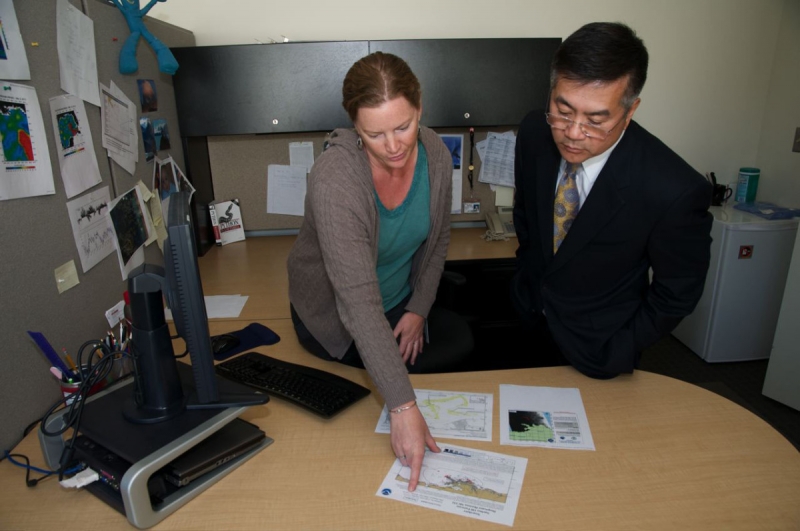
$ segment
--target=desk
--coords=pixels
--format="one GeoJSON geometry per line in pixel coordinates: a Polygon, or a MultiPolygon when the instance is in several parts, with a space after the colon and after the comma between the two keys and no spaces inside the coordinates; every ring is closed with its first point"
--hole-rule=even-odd
{"type": "MultiPolygon", "coordinates": [[[[252,238],[223,247],[214,247],[198,260],[205,295],[227,295],[238,294],[250,296],[239,319],[253,320],[290,318],[286,264],[288,255],[295,240],[295,235],[252,238]]],[[[452,229],[451,234],[451,243],[448,250],[447,260],[452,261],[493,259],[514,257],[518,244],[516,239],[488,242],[482,239],[485,228],[471,229],[452,229]]]]}
{"type": "MultiPolygon", "coordinates": [[[[588,379],[567,366],[521,370],[410,376],[417,388],[495,393],[493,443],[452,440],[454,444],[525,457],[529,460],[514,528],[529,529],[797,529],[800,524],[800,453],[764,421],[729,400],[687,383],[643,371],[606,381],[588,379]],[[580,388],[597,450],[593,452],[500,446],[498,414],[500,383],[580,388]]],[[[278,399],[251,410],[243,417],[259,425],[276,442],[153,529],[286,529],[421,529],[454,530],[503,529],[507,527],[382,499],[374,495],[394,459],[387,436],[373,433],[383,404],[373,388],[373,394],[328,422],[278,399]]],[[[131,529],[126,519],[87,492],[64,491],[50,478],[32,490],[24,486],[24,472],[4,461],[0,467],[0,529],[51,530],[69,525],[78,528],[131,529]]],[[[365,371],[318,360],[299,347],[289,319],[261,321],[281,336],[281,343],[259,349],[266,354],[333,372],[372,388],[365,371]]],[[[36,466],[44,465],[34,433],[25,438],[14,451],[28,455],[36,466]]],[[[211,322],[212,335],[243,327],[245,321],[211,322]]]]}

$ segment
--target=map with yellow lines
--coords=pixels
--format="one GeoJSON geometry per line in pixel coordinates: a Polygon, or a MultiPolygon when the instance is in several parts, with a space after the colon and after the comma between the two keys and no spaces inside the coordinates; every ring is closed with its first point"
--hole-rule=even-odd
{"type": "MultiPolygon", "coordinates": [[[[418,408],[423,415],[434,438],[448,438],[487,441],[492,441],[492,427],[493,395],[480,393],[415,389],[418,408]]],[[[390,433],[390,419],[388,411],[385,406],[376,428],[376,433],[390,433]]]]}

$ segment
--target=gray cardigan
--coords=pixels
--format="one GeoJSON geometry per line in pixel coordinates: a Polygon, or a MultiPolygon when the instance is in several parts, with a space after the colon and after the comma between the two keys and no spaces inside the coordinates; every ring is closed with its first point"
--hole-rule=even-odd
{"type": "MultiPolygon", "coordinates": [[[[391,328],[385,318],[376,270],[378,249],[379,215],[375,201],[372,174],[366,152],[358,149],[356,143],[357,135],[353,130],[337,129],[330,134],[330,146],[316,161],[309,176],[303,224],[288,259],[289,298],[297,313],[310,332],[333,357],[342,358],[353,340],[369,374],[390,409],[412,400],[415,396],[391,328]]],[[[453,166],[450,153],[436,133],[421,126],[420,137],[427,153],[430,187],[430,230],[427,239],[414,255],[410,280],[412,291],[406,310],[426,317],[434,301],[445,260],[450,236],[450,216],[453,166]]]]}

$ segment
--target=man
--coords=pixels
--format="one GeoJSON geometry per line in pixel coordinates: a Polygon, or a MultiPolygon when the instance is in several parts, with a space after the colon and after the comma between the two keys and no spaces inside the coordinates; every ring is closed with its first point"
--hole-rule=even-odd
{"type": "Polygon", "coordinates": [[[565,40],[556,52],[551,69],[551,89],[547,113],[531,112],[521,123],[516,145],[514,222],[519,240],[518,265],[512,288],[512,299],[520,315],[535,330],[534,354],[565,359],[582,373],[595,378],[609,378],[634,369],[643,350],[674,329],[683,317],[691,313],[701,295],[708,266],[712,216],[708,213],[711,191],[707,181],[664,144],[632,120],[647,73],[648,53],[643,43],[629,27],[616,23],[592,23],[583,27],[565,40]]]}

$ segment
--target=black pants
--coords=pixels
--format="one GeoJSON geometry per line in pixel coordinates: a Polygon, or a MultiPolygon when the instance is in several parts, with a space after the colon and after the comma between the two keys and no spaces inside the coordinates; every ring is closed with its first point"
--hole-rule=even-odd
{"type": "MultiPolygon", "coordinates": [[[[472,350],[473,345],[471,332],[465,322],[455,314],[446,310],[434,307],[430,311],[427,322],[430,333],[430,343],[426,343],[413,365],[405,363],[409,373],[430,373],[455,371],[461,369],[472,350]]],[[[327,361],[335,361],[358,368],[364,368],[363,362],[354,341],[349,347],[342,359],[334,358],[313,336],[302,321],[293,306],[290,306],[292,321],[300,343],[308,351],[318,357],[327,361]]],[[[401,317],[406,313],[405,306],[410,298],[410,295],[384,314],[391,329],[395,328],[401,317]]]]}

